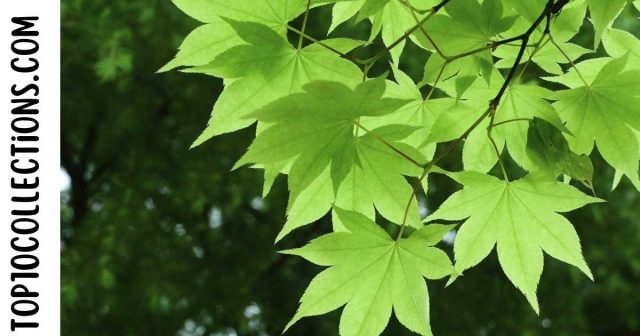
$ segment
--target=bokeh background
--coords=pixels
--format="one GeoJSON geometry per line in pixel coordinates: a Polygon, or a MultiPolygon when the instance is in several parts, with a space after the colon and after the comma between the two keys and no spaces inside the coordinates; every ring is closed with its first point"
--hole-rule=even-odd
{"type": "MultiPolygon", "coordinates": [[[[294,312],[304,288],[320,268],[300,259],[277,254],[276,250],[298,246],[330,229],[329,218],[297,231],[276,247],[272,241],[283,224],[287,195],[285,178],[279,177],[271,195],[261,199],[262,177],[260,171],[247,168],[229,172],[235,160],[240,157],[252,137],[252,129],[221,136],[191,151],[187,148],[203,128],[222,85],[221,80],[176,72],[158,75],[154,72],[173,56],[182,38],[198,24],[175,8],[169,0],[62,0],[62,161],[61,174],[62,234],[62,335],[116,336],[278,335],[294,312]]],[[[538,291],[542,309],[538,317],[500,270],[495,253],[445,290],[443,281],[430,282],[432,324],[435,335],[522,336],[544,335],[591,336],[640,336],[640,195],[626,180],[612,193],[610,189],[613,172],[595,154],[596,192],[610,203],[595,205],[568,214],[582,238],[584,253],[597,279],[594,284],[576,270],[548,257],[538,291]]],[[[304,319],[288,335],[336,336],[339,311],[326,316],[304,319]]],[[[447,180],[433,180],[427,206],[432,209],[459,187],[447,180]]],[[[409,45],[403,68],[418,80],[426,57],[419,49],[409,45]]],[[[312,11],[309,33],[315,36],[325,36],[330,13],[326,8],[312,11]]],[[[639,13],[630,7],[615,24],[640,36],[639,13]]],[[[589,47],[593,32],[588,22],[575,41],[589,47]]],[[[383,335],[410,335],[394,319],[383,335]]],[[[353,28],[348,34],[365,37],[368,27],[364,23],[353,28]]],[[[452,247],[443,241],[442,248],[451,253],[452,247]]]]}

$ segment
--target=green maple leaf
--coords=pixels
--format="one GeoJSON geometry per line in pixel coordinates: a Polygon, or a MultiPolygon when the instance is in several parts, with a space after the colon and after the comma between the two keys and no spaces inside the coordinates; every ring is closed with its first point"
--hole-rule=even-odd
{"type": "MultiPolygon", "coordinates": [[[[393,71],[395,82],[387,81],[387,90],[385,95],[390,98],[403,99],[409,101],[407,104],[396,111],[382,118],[364,118],[360,121],[369,128],[375,128],[390,124],[406,125],[416,127],[416,130],[400,142],[407,144],[416,149],[423,155],[425,160],[429,160],[433,158],[436,147],[434,143],[427,141],[432,132],[436,116],[440,115],[443,111],[451,108],[450,104],[444,104],[443,99],[429,100],[425,100],[416,84],[407,74],[395,67],[394,66],[393,71]]],[[[426,191],[428,178],[424,177],[422,181],[424,190],[426,191]]],[[[454,103],[452,99],[446,103],[454,103]]]]}
{"type": "MultiPolygon", "coordinates": [[[[251,125],[256,120],[248,117],[258,109],[279,98],[301,90],[303,85],[315,80],[330,80],[339,81],[353,86],[363,78],[360,69],[353,63],[340,57],[328,49],[318,44],[313,44],[298,51],[282,36],[262,24],[246,22],[239,22],[228,20],[235,31],[246,43],[232,48],[222,53],[209,64],[187,70],[189,72],[198,72],[230,80],[215,105],[207,127],[191,147],[197,146],[214,136],[234,131],[251,125]]],[[[325,40],[325,44],[339,50],[346,52],[362,44],[362,42],[346,39],[325,40]]]]}
{"type": "MultiPolygon", "coordinates": [[[[374,18],[374,25],[377,25],[376,21],[380,21],[381,33],[383,42],[386,46],[390,46],[397,41],[408,31],[417,24],[409,9],[400,1],[390,1],[382,10],[379,15],[374,18]]],[[[403,51],[406,41],[402,41],[392,49],[390,51],[392,58],[394,64],[399,64],[401,55],[403,51]]],[[[421,14],[415,14],[418,19],[424,16],[421,14]]]]}
{"type": "MultiPolygon", "coordinates": [[[[545,44],[542,48],[535,53],[531,60],[545,71],[549,73],[558,75],[563,73],[561,66],[569,63],[592,51],[570,42],[559,43],[560,49],[557,48],[550,43],[545,44]]],[[[505,46],[497,49],[495,55],[502,58],[495,64],[499,68],[512,68],[519,47],[511,46],[505,46]]],[[[531,56],[533,52],[532,48],[527,48],[521,63],[527,62],[531,56]]]]}
{"type": "Polygon", "coordinates": [[[310,182],[303,192],[296,195],[290,192],[286,214],[287,219],[282,229],[278,234],[275,241],[277,242],[296,229],[320,219],[331,210],[331,208],[336,201],[336,196],[331,179],[330,167],[326,167],[317,178],[310,182]]]}
{"type": "Polygon", "coordinates": [[[432,335],[429,322],[429,310],[427,286],[424,279],[439,279],[451,274],[453,269],[447,255],[442,251],[433,247],[453,226],[437,225],[429,225],[415,232],[409,238],[393,241],[386,232],[369,219],[359,213],[336,209],[337,214],[348,231],[331,233],[314,240],[303,248],[285,251],[283,253],[301,256],[316,264],[330,267],[319,274],[313,279],[301,299],[299,309],[285,330],[304,317],[325,314],[346,304],[340,320],[340,336],[379,336],[385,328],[393,310],[399,321],[409,329],[422,335],[432,335]]]}
{"type": "MultiPolygon", "coordinates": [[[[539,118],[549,123],[565,133],[569,133],[553,106],[546,100],[553,96],[551,91],[539,86],[520,84],[514,84],[507,88],[495,114],[492,136],[500,152],[506,147],[513,160],[524,168],[530,171],[539,170],[540,166],[531,161],[527,151],[529,124],[528,120],[539,118]]],[[[494,74],[494,79],[489,85],[483,79],[477,79],[464,94],[460,103],[451,108],[440,111],[435,111],[436,119],[431,131],[430,139],[441,141],[448,141],[454,139],[465,131],[486,109],[486,104],[494,97],[504,81],[499,74],[494,74]]],[[[488,172],[497,162],[497,155],[487,134],[490,118],[486,118],[466,139],[463,150],[463,162],[466,170],[473,170],[481,172],[488,172]]],[[[455,95],[455,89],[450,81],[445,81],[441,88],[448,94],[455,95]]]]}
{"type": "Polygon", "coordinates": [[[578,154],[590,154],[595,144],[606,161],[612,166],[622,172],[640,189],[640,180],[638,176],[638,163],[640,159],[640,146],[632,130],[640,131],[640,99],[637,94],[640,90],[640,70],[628,69],[628,56],[616,59],[601,59],[586,61],[577,65],[578,72],[574,70],[563,76],[551,79],[571,88],[557,92],[552,98],[558,101],[554,104],[558,111],[562,111],[561,117],[574,137],[568,138],[572,150],[578,154]]]}
{"type": "Polygon", "coordinates": [[[422,226],[416,200],[412,196],[412,188],[402,175],[418,177],[423,170],[407,160],[386,146],[380,139],[395,146],[416,160],[422,163],[427,161],[416,149],[401,142],[416,131],[416,127],[389,125],[380,127],[358,138],[356,144],[356,161],[347,177],[338,190],[335,204],[346,209],[360,211],[373,219],[374,215],[371,209],[372,204],[383,217],[394,223],[405,223],[413,227],[418,228],[422,226]]]}
{"type": "MultiPolygon", "coordinates": [[[[488,83],[484,78],[476,78],[474,82],[468,87],[462,95],[458,96],[458,89],[455,77],[449,79],[441,82],[437,87],[447,95],[455,98],[444,98],[432,99],[425,102],[425,106],[430,114],[432,114],[433,124],[430,128],[426,143],[437,143],[449,141],[456,139],[466,131],[487,109],[489,101],[494,98],[504,80],[502,79],[502,75],[495,69],[493,69],[492,80],[488,83]]],[[[478,127],[476,131],[483,134],[486,139],[486,124],[485,127],[478,127]]],[[[492,157],[496,157],[494,153],[492,157]]]]}
{"type": "Polygon", "coordinates": [[[583,258],[578,237],[572,225],[557,212],[567,212],[600,200],[586,195],[566,184],[538,179],[532,175],[510,183],[491,176],[473,172],[463,172],[450,175],[458,182],[464,185],[464,189],[454,194],[439,207],[427,220],[466,220],[457,233],[454,248],[456,269],[461,272],[477,264],[487,256],[496,244],[500,263],[505,273],[510,280],[526,297],[536,312],[539,311],[536,290],[543,267],[543,250],[553,257],[575,266],[592,279],[592,274],[583,258]]]}
{"type": "MultiPolygon", "coordinates": [[[[372,135],[364,136],[361,145],[354,129],[358,118],[365,116],[381,116],[391,113],[406,104],[405,100],[389,98],[382,98],[385,90],[385,82],[382,78],[364,82],[352,89],[340,83],[334,82],[316,81],[303,86],[304,92],[291,95],[275,101],[257,112],[257,119],[266,126],[258,135],[246,153],[236,166],[248,163],[269,164],[292,159],[292,165],[289,172],[290,204],[294,203],[297,197],[307,189],[326,168],[330,166],[330,174],[333,187],[335,192],[356,163],[356,154],[362,155],[363,160],[375,159],[381,145],[369,145],[368,149],[362,150],[363,146],[379,139],[371,139],[372,135]]],[[[379,169],[382,177],[392,171],[388,168],[394,166],[389,163],[380,163],[372,161],[371,165],[381,168],[370,170],[373,175],[379,169]]],[[[289,223],[281,233],[279,239],[289,231],[307,222],[296,220],[293,224],[289,223]]],[[[394,153],[393,158],[405,160],[394,153]]],[[[405,197],[407,202],[410,191],[405,197]]],[[[409,128],[409,133],[415,129],[409,128]]],[[[395,140],[389,136],[390,141],[395,140]]]]}
{"type": "MultiPolygon", "coordinates": [[[[423,171],[382,143],[380,139],[403,150],[417,160],[425,162],[425,158],[416,150],[399,141],[404,139],[415,131],[414,127],[391,125],[375,129],[368,133],[362,134],[355,138],[355,150],[350,170],[346,174],[336,193],[333,187],[329,166],[301,192],[291,191],[287,213],[287,220],[275,241],[280,240],[292,231],[319,219],[328,212],[333,204],[347,210],[357,211],[374,220],[376,210],[385,218],[394,223],[404,223],[415,228],[422,226],[415,197],[409,205],[412,188],[403,176],[417,176],[423,171]]],[[[342,227],[338,218],[334,216],[334,226],[342,227]]]]}

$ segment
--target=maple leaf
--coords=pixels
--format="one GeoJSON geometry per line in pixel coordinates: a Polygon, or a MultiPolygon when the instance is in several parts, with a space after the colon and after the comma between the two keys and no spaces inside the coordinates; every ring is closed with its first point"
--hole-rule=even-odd
{"type": "Polygon", "coordinates": [[[356,144],[356,135],[354,130],[358,117],[369,116],[380,116],[391,113],[407,103],[404,99],[382,98],[385,90],[385,84],[383,79],[365,81],[352,89],[340,83],[334,82],[317,81],[304,85],[303,92],[284,97],[268,105],[256,113],[257,119],[268,126],[259,133],[247,152],[239,161],[236,166],[248,163],[267,164],[293,159],[289,175],[290,199],[294,200],[303,191],[329,166],[332,183],[335,191],[355,164],[356,144]]]}
{"type": "Polygon", "coordinates": [[[312,280],[301,299],[299,309],[285,330],[304,317],[325,314],[346,304],[340,320],[340,336],[375,336],[381,334],[387,324],[393,309],[398,320],[409,329],[422,335],[432,335],[429,322],[429,308],[427,287],[424,279],[439,279],[451,274],[453,268],[447,255],[433,246],[454,226],[436,225],[428,225],[415,232],[408,238],[395,241],[383,230],[372,221],[361,214],[336,208],[336,211],[347,231],[331,233],[316,239],[303,248],[283,251],[283,253],[300,256],[316,264],[330,267],[319,274],[312,280]]]}
{"type": "Polygon", "coordinates": [[[336,204],[348,210],[359,210],[373,219],[375,214],[370,210],[372,204],[383,217],[394,223],[403,223],[418,228],[422,226],[416,200],[412,196],[413,189],[402,175],[418,177],[423,169],[410,162],[392,150],[379,139],[381,139],[408,154],[416,161],[424,163],[426,159],[416,149],[400,142],[415,131],[416,127],[389,125],[377,128],[359,137],[356,143],[356,155],[355,159],[358,164],[353,165],[348,177],[338,190],[336,197],[336,204]]]}
{"type": "Polygon", "coordinates": [[[574,136],[568,138],[572,150],[578,154],[590,154],[595,144],[604,158],[610,165],[619,170],[632,181],[636,188],[640,189],[640,180],[638,176],[638,163],[640,159],[640,146],[633,130],[640,131],[640,80],[640,70],[628,68],[628,56],[615,59],[599,59],[587,61],[578,64],[576,69],[563,76],[548,79],[566,85],[571,89],[556,92],[552,98],[556,101],[555,106],[557,111],[562,111],[561,116],[567,127],[574,136]]]}
{"type": "Polygon", "coordinates": [[[431,335],[426,280],[451,275],[450,282],[485,258],[496,247],[502,269],[538,313],[536,290],[543,268],[543,253],[575,266],[592,279],[574,227],[560,214],[600,200],[556,180],[561,173],[591,186],[593,170],[589,157],[595,145],[606,161],[616,169],[613,187],[626,175],[639,190],[638,164],[640,156],[640,44],[634,35],[611,27],[625,5],[639,1],[608,0],[475,0],[465,1],[427,0],[256,0],[231,2],[220,0],[173,0],[179,8],[205,24],[195,29],[185,40],[175,58],[159,71],[188,66],[184,71],[222,77],[225,87],[215,105],[208,125],[193,147],[212,137],[256,124],[256,138],[235,167],[245,164],[264,170],[263,196],[267,195],[278,174],[287,174],[289,193],[287,220],[276,241],[293,230],[317,220],[332,210],[333,233],[317,238],[304,248],[285,251],[329,268],[316,276],[302,298],[300,308],[286,329],[303,317],[322,314],[346,305],[340,322],[340,335],[378,335],[384,330],[392,311],[407,328],[423,335],[431,335]],[[417,203],[421,189],[427,190],[427,174],[432,171],[449,175],[464,187],[452,195],[427,220],[464,221],[454,244],[455,268],[443,252],[433,247],[452,226],[433,224],[424,227],[417,203]],[[351,17],[371,22],[368,42],[341,37],[317,41],[308,31],[310,9],[334,3],[330,32],[351,17]],[[588,9],[595,30],[594,45],[602,44],[609,57],[575,62],[592,51],[571,42],[582,27],[588,9]],[[416,43],[430,54],[424,68],[424,77],[418,84],[398,67],[401,59],[414,71],[415,60],[404,53],[407,40],[416,43]],[[530,173],[523,178],[509,182],[505,165],[501,163],[505,181],[483,174],[494,167],[506,149],[515,162],[530,173]],[[462,144],[463,173],[445,173],[436,164],[462,144]],[[555,77],[542,78],[568,87],[554,92],[528,79],[531,62],[555,77]],[[375,222],[377,215],[413,233],[407,238],[392,240],[375,222]],[[358,59],[350,52],[366,44],[374,44],[380,34],[384,46],[369,59],[358,59]],[[388,53],[394,81],[381,78],[369,80],[363,72],[378,71],[388,53]],[[453,141],[437,155],[433,158],[437,143],[453,141]],[[300,30],[293,27],[304,12],[300,30]]]}
{"type": "Polygon", "coordinates": [[[462,172],[449,175],[459,183],[464,185],[464,189],[454,194],[441,205],[427,220],[466,220],[457,233],[454,247],[456,271],[461,272],[477,264],[486,257],[496,245],[499,261],[505,273],[510,280],[526,297],[535,311],[539,312],[536,290],[543,268],[543,250],[553,257],[575,266],[592,279],[592,275],[582,255],[578,236],[570,222],[558,213],[570,211],[590,203],[601,202],[596,198],[588,196],[568,185],[537,178],[533,175],[511,182],[500,180],[492,176],[473,172],[462,172]]]}
{"type": "MultiPolygon", "coordinates": [[[[330,80],[339,81],[349,85],[354,85],[361,81],[362,75],[358,67],[351,62],[340,57],[330,50],[318,44],[313,44],[300,50],[293,47],[285,38],[266,26],[256,23],[227,20],[246,44],[233,47],[222,53],[208,64],[184,71],[202,73],[231,80],[217,100],[207,127],[191,147],[195,147],[214,136],[244,128],[254,123],[255,119],[247,117],[255,111],[278,98],[301,91],[303,85],[315,80],[330,80]]],[[[323,42],[323,44],[345,52],[362,44],[362,42],[346,39],[338,39],[323,42]]]]}

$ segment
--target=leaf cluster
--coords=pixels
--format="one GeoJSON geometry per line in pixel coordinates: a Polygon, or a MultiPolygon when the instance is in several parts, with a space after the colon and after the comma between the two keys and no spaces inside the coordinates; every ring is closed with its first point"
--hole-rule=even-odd
{"type": "Polygon", "coordinates": [[[247,165],[264,170],[266,197],[276,176],[286,174],[290,192],[287,220],[277,240],[331,212],[334,232],[312,241],[304,248],[286,251],[328,268],[312,280],[290,325],[304,317],[327,313],[344,305],[340,326],[340,335],[379,335],[384,329],[392,311],[404,326],[422,335],[431,335],[426,280],[450,276],[450,283],[487,257],[495,246],[503,272],[538,312],[536,289],[543,270],[543,252],[576,267],[592,279],[576,231],[562,214],[600,200],[567,183],[573,178],[591,189],[594,172],[589,156],[596,149],[619,173],[614,185],[625,175],[639,190],[640,132],[640,41],[630,33],[612,27],[629,0],[514,0],[428,1],[404,0],[256,0],[231,2],[219,0],[173,0],[181,10],[203,23],[186,38],[175,58],[160,70],[165,71],[180,67],[185,71],[223,78],[226,87],[214,106],[209,124],[192,146],[197,146],[215,136],[236,131],[257,124],[255,139],[235,167],[247,165]],[[437,172],[464,186],[427,217],[421,216],[418,198],[427,193],[427,175],[437,172]],[[423,50],[424,77],[416,81],[401,70],[408,42],[423,50]],[[316,8],[333,6],[327,37],[310,36],[306,29],[316,8]],[[333,36],[332,32],[348,23],[369,25],[371,33],[367,41],[333,36]],[[437,223],[442,221],[461,223],[453,249],[455,262],[434,245],[453,227],[437,223]],[[591,45],[583,46],[572,39],[584,26],[587,17],[595,32],[591,45]],[[462,146],[462,172],[448,172],[440,165],[462,146]],[[376,223],[376,219],[397,224],[394,239],[376,223]],[[388,60],[388,70],[383,76],[373,77],[370,69],[388,60]],[[539,69],[548,75],[531,77],[531,69],[539,69]],[[377,49],[362,59],[359,49],[377,49]]]}

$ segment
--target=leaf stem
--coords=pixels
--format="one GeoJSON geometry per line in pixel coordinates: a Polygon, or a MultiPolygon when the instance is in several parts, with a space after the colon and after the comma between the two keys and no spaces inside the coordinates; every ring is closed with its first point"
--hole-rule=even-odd
{"type": "Polygon", "coordinates": [[[501,153],[492,135],[492,131],[494,126],[495,117],[495,113],[493,113],[492,115],[491,113],[491,118],[490,123],[487,129],[487,135],[491,143],[497,157],[498,163],[502,173],[505,181],[509,182],[508,174],[507,173],[503,162],[501,157],[501,153]]]}
{"type": "Polygon", "coordinates": [[[300,50],[302,49],[303,39],[304,41],[304,35],[306,30],[309,14],[311,4],[311,0],[307,0],[307,3],[305,12],[304,16],[301,30],[301,34],[299,34],[299,38],[298,45],[297,49],[300,50]]]}
{"type": "Polygon", "coordinates": [[[550,19],[554,5],[554,0],[549,0],[543,11],[526,32],[518,36],[494,43],[494,46],[520,40],[521,42],[520,48],[512,67],[498,93],[490,103],[490,108],[492,111],[492,116],[496,111],[499,103],[507,88],[512,82],[518,66],[521,62],[529,40],[531,35],[546,17],[547,21],[543,35],[549,35],[550,19]]]}
{"type": "Polygon", "coordinates": [[[421,9],[416,8],[409,3],[408,1],[404,0],[400,0],[403,4],[405,6],[413,12],[421,14],[424,14],[430,11],[430,9],[421,10],[421,9]]]}
{"type": "MultiPolygon", "coordinates": [[[[447,59],[448,57],[446,56],[424,28],[422,23],[420,21],[416,13],[417,11],[414,7],[409,4],[407,0],[400,0],[409,10],[410,12],[421,32],[433,46],[436,51],[436,53],[442,57],[443,59],[447,59]]],[[[422,14],[426,13],[425,11],[424,13],[420,13],[422,14]]]]}
{"type": "Polygon", "coordinates": [[[506,120],[496,123],[493,124],[493,127],[495,127],[509,123],[513,122],[522,121],[531,121],[531,119],[527,118],[513,118],[515,119],[510,119],[506,120]]]}
{"type": "Polygon", "coordinates": [[[370,65],[370,67],[381,58],[387,54],[394,48],[404,41],[412,34],[417,30],[435,14],[451,0],[444,0],[429,10],[427,15],[421,20],[413,27],[405,32],[402,36],[379,52],[372,57],[365,61],[370,65]]]}
{"type": "MultiPolygon", "coordinates": [[[[417,193],[416,188],[412,188],[412,193],[406,206],[405,209],[403,216],[403,221],[402,221],[400,229],[396,238],[396,242],[398,242],[402,237],[403,236],[406,225],[408,214],[411,204],[417,193]]],[[[418,183],[421,183],[422,181],[427,175],[433,166],[434,165],[430,165],[424,168],[422,173],[418,180],[418,183]]]]}
{"type": "Polygon", "coordinates": [[[357,120],[353,122],[360,128],[369,134],[370,134],[377,140],[404,158],[411,162],[418,167],[423,167],[424,165],[411,157],[407,154],[403,152],[398,148],[391,143],[382,138],[368,129],[362,125],[361,126],[360,122],[357,120]]]}
{"type": "Polygon", "coordinates": [[[567,60],[570,64],[571,66],[576,72],[580,79],[586,87],[590,87],[590,86],[585,79],[578,68],[576,66],[572,59],[566,54],[555,40],[550,34],[549,36],[549,40],[560,52],[567,60]]]}
{"type": "Polygon", "coordinates": [[[547,39],[543,42],[541,41],[545,38],[544,34],[541,39],[536,44],[536,46],[534,50],[529,57],[527,61],[522,68],[519,74],[518,75],[518,80],[519,82],[523,75],[526,71],[529,65],[532,61],[535,56],[549,41],[549,39],[547,39]]]}
{"type": "Polygon", "coordinates": [[[425,99],[424,98],[425,102],[429,100],[433,94],[439,83],[439,81],[440,81],[445,69],[449,63],[448,61],[445,61],[441,67],[435,81],[425,99]]]}
{"type": "Polygon", "coordinates": [[[319,45],[336,54],[341,57],[354,62],[361,65],[366,64],[366,61],[352,56],[342,52],[313,37],[306,34],[299,30],[294,27],[287,25],[287,29],[310,41],[319,45]]]}
{"type": "Polygon", "coordinates": [[[434,159],[427,163],[422,167],[429,168],[435,165],[445,157],[458,146],[461,142],[465,140],[469,135],[486,117],[490,115],[491,109],[487,109],[464,133],[446,147],[444,151],[437,155],[434,159]]]}

